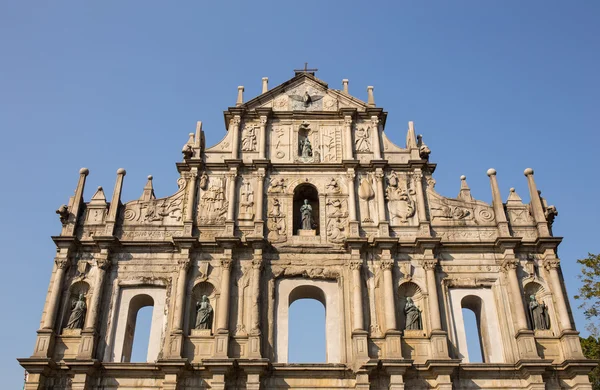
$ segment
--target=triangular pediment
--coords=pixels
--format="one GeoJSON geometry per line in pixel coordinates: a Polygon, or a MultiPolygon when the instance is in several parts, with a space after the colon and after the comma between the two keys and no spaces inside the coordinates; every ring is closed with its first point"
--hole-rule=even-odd
{"type": "Polygon", "coordinates": [[[327,84],[310,73],[300,73],[293,78],[266,92],[249,101],[242,105],[246,110],[251,110],[259,108],[270,108],[274,111],[337,111],[341,108],[353,108],[363,112],[367,107],[366,103],[342,91],[338,90],[330,89],[327,84]]]}

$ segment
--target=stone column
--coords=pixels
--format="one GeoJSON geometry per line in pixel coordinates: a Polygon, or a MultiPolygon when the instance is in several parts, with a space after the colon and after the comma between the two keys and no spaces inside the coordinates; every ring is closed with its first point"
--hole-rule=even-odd
{"type": "Polygon", "coordinates": [[[431,236],[430,224],[427,219],[425,198],[422,181],[423,175],[421,169],[417,169],[413,172],[413,177],[415,184],[418,204],[417,209],[419,221],[419,236],[427,237],[431,236]]]}
{"type": "Polygon", "coordinates": [[[348,191],[348,201],[349,223],[349,236],[354,237],[359,237],[359,224],[357,218],[357,204],[356,199],[355,176],[355,172],[353,168],[348,168],[346,175],[348,191]]]}
{"type": "Polygon", "coordinates": [[[562,286],[558,272],[558,268],[560,263],[558,259],[554,258],[544,260],[544,266],[549,273],[552,292],[554,294],[556,307],[558,314],[561,330],[572,330],[571,322],[569,316],[564,295],[563,293],[562,286]]]}
{"type": "Polygon", "coordinates": [[[491,168],[486,172],[490,179],[491,188],[492,192],[492,200],[494,212],[500,237],[506,237],[510,236],[507,220],[498,184],[496,174],[496,169],[491,168]]]}
{"type": "Polygon", "coordinates": [[[227,358],[228,351],[229,331],[229,313],[230,309],[229,305],[230,299],[230,281],[232,262],[232,249],[228,248],[225,248],[224,258],[221,261],[221,287],[218,311],[217,316],[217,330],[215,338],[215,357],[220,358],[227,358]]]}
{"type": "Polygon", "coordinates": [[[45,329],[54,329],[56,316],[58,308],[59,300],[64,278],[64,275],[69,265],[69,259],[65,254],[61,253],[55,258],[56,269],[47,311],[43,327],[45,329]]]}
{"type": "Polygon", "coordinates": [[[352,274],[353,307],[353,331],[360,330],[364,330],[364,322],[363,309],[362,292],[361,273],[363,260],[359,258],[351,261],[350,266],[352,274]]]}
{"type": "Polygon", "coordinates": [[[373,158],[377,160],[381,160],[381,150],[379,132],[379,122],[380,122],[377,116],[371,116],[372,137],[373,147],[373,158]]]}
{"type": "Polygon", "coordinates": [[[267,124],[267,116],[260,116],[260,134],[259,155],[259,159],[263,159],[262,160],[266,159],[266,150],[267,134],[266,130],[267,124]]]}
{"type": "Polygon", "coordinates": [[[521,330],[528,330],[527,320],[525,314],[525,309],[522,297],[517,274],[517,268],[520,262],[515,258],[508,257],[502,264],[502,269],[507,275],[511,294],[513,298],[511,302],[514,309],[517,322],[517,332],[521,330]]]}
{"type": "Polygon", "coordinates": [[[383,180],[384,176],[382,168],[377,168],[375,174],[377,187],[376,192],[378,207],[378,213],[379,223],[386,221],[385,210],[385,202],[384,191],[383,180]]]}
{"type": "Polygon", "coordinates": [[[258,236],[263,236],[264,232],[264,195],[265,191],[264,188],[265,172],[264,168],[259,168],[256,174],[257,181],[256,196],[256,211],[254,225],[254,234],[258,236]]]}
{"type": "Polygon", "coordinates": [[[93,358],[95,346],[95,335],[98,333],[97,328],[97,318],[99,313],[106,273],[111,264],[109,258],[109,251],[107,247],[103,247],[96,259],[96,274],[93,293],[84,328],[81,333],[82,337],[78,352],[78,359],[89,359],[93,358]]]}
{"type": "Polygon", "coordinates": [[[353,160],[353,154],[352,131],[352,117],[348,115],[344,117],[344,153],[343,151],[344,160],[353,160]]]}
{"type": "Polygon", "coordinates": [[[227,221],[234,222],[234,216],[235,206],[237,202],[236,192],[237,186],[236,182],[237,176],[237,169],[232,168],[227,175],[228,179],[228,198],[227,221]]]}
{"type": "Polygon", "coordinates": [[[193,227],[193,215],[195,203],[196,188],[197,176],[198,171],[197,168],[191,168],[191,175],[188,184],[188,189],[186,209],[184,223],[184,236],[191,236],[193,227]]]}
{"type": "Polygon", "coordinates": [[[392,259],[382,259],[381,266],[383,270],[384,282],[383,288],[384,294],[385,327],[386,332],[390,330],[397,330],[396,317],[396,313],[394,299],[394,295],[392,269],[394,263],[392,259]]]}
{"type": "Polygon", "coordinates": [[[252,263],[252,302],[251,321],[248,354],[250,358],[254,358],[261,359],[261,351],[260,347],[261,341],[260,318],[260,280],[262,265],[262,248],[255,248],[252,263]]]}
{"type": "Polygon", "coordinates": [[[187,277],[187,272],[190,266],[189,249],[187,248],[182,248],[181,253],[181,257],[178,261],[178,269],[177,288],[175,300],[174,319],[173,329],[180,332],[183,328],[184,310],[186,293],[187,277]]]}
{"type": "Polygon", "coordinates": [[[241,117],[239,115],[235,115],[230,121],[229,131],[232,131],[232,159],[239,159],[239,147],[240,149],[239,140],[240,136],[239,127],[241,121],[241,117]]]}
{"type": "Polygon", "coordinates": [[[533,175],[534,173],[533,169],[528,168],[523,172],[527,178],[530,196],[530,210],[532,213],[537,226],[538,232],[540,237],[549,237],[550,235],[548,224],[545,217],[542,204],[540,198],[533,175]]]}
{"type": "Polygon", "coordinates": [[[432,331],[438,330],[442,330],[441,323],[440,312],[438,296],[437,291],[437,286],[435,274],[435,270],[438,260],[434,258],[424,260],[423,265],[426,271],[427,289],[429,300],[429,305],[432,331]]]}

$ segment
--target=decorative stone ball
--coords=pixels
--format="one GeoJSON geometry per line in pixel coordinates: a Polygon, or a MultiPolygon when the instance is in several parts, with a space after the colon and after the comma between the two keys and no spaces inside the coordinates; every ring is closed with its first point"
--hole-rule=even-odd
{"type": "Polygon", "coordinates": [[[491,168],[487,170],[487,175],[489,176],[496,175],[497,172],[496,171],[494,168],[491,168]]]}
{"type": "Polygon", "coordinates": [[[531,168],[526,168],[524,171],[524,175],[526,176],[533,175],[534,173],[533,169],[531,168]]]}
{"type": "Polygon", "coordinates": [[[461,175],[460,178],[462,180],[466,180],[466,176],[465,175],[461,175]]]}
{"type": "Polygon", "coordinates": [[[120,168],[117,170],[117,174],[121,175],[125,175],[126,174],[126,170],[124,168],[120,168]]]}
{"type": "Polygon", "coordinates": [[[153,180],[153,176],[152,175],[148,175],[147,179],[149,180],[153,180]]]}
{"type": "Polygon", "coordinates": [[[88,176],[87,175],[89,174],[89,170],[86,168],[81,168],[79,172],[80,174],[88,176]]]}

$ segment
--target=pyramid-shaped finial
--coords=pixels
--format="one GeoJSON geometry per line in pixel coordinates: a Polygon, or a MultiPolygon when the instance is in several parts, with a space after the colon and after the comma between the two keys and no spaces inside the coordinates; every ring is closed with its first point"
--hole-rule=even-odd
{"type": "Polygon", "coordinates": [[[140,200],[147,201],[151,200],[156,199],[153,188],[153,182],[152,184],[153,176],[149,174],[148,179],[148,180],[144,188],[143,193],[140,199],[140,200]]]}
{"type": "Polygon", "coordinates": [[[461,175],[460,177],[461,183],[460,191],[457,197],[459,199],[467,201],[471,201],[474,199],[473,198],[471,194],[470,189],[466,181],[466,177],[465,175],[461,175]]]}
{"type": "Polygon", "coordinates": [[[104,193],[103,189],[100,185],[97,189],[97,190],[90,200],[89,204],[106,204],[106,197],[104,193]]]}
{"type": "Polygon", "coordinates": [[[509,196],[508,196],[506,204],[509,205],[522,205],[522,199],[516,192],[515,188],[510,188],[509,196]]]}

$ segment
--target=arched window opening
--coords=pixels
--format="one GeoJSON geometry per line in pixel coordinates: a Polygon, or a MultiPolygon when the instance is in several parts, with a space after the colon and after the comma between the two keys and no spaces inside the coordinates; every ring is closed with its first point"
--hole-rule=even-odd
{"type": "Polygon", "coordinates": [[[152,319],[154,300],[149,295],[141,294],[132,298],[130,302],[126,325],[122,356],[121,361],[124,362],[133,362],[131,361],[144,362],[149,361],[150,336],[152,329],[152,319]],[[135,356],[135,360],[132,360],[132,355],[134,344],[134,340],[136,341],[135,356]],[[140,310],[149,307],[149,310],[140,310]]]}
{"type": "Polygon", "coordinates": [[[325,305],[318,300],[311,298],[303,298],[295,300],[290,306],[289,311],[289,363],[323,363],[327,362],[326,349],[325,324],[325,305]]]}
{"type": "Polygon", "coordinates": [[[298,236],[301,230],[309,231],[314,230],[316,235],[319,235],[320,228],[319,225],[319,201],[317,188],[310,184],[301,184],[294,190],[293,213],[294,216],[293,221],[294,225],[293,230],[298,236]],[[307,228],[311,226],[311,230],[307,228]],[[304,206],[311,206],[308,208],[304,206]]]}
{"type": "MultiPolygon", "coordinates": [[[[149,344],[152,321],[153,307],[151,306],[147,306],[139,309],[135,321],[135,329],[131,329],[133,342],[130,362],[147,362],[147,355],[149,344]]],[[[129,333],[129,325],[127,330],[129,333]]]]}
{"type": "Polygon", "coordinates": [[[471,363],[486,362],[490,361],[488,353],[491,349],[483,301],[480,297],[472,295],[467,295],[461,301],[461,305],[463,317],[463,322],[467,345],[467,354],[466,361],[471,363]]]}
{"type": "Polygon", "coordinates": [[[483,363],[481,336],[479,329],[475,313],[470,309],[462,308],[462,312],[465,331],[467,341],[468,355],[468,363],[483,363]]]}

